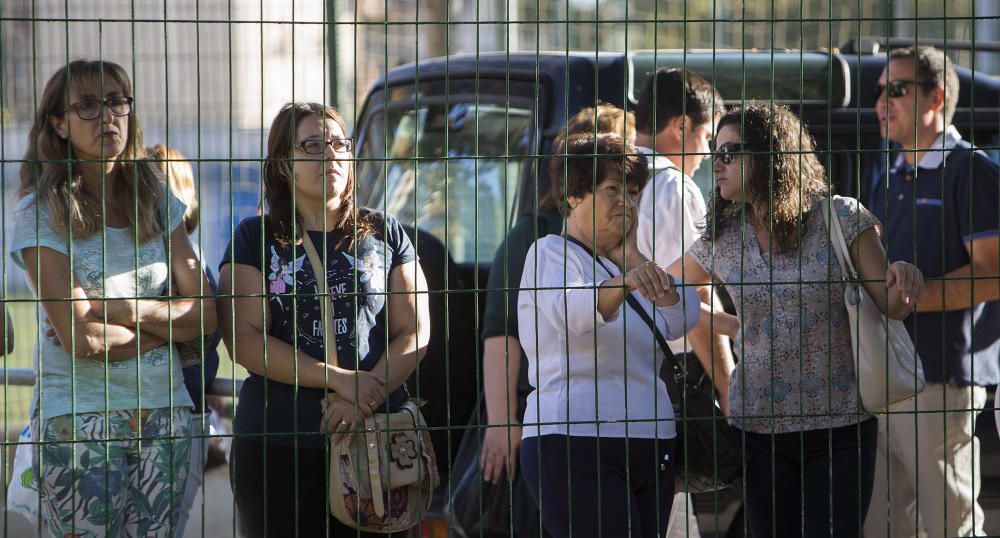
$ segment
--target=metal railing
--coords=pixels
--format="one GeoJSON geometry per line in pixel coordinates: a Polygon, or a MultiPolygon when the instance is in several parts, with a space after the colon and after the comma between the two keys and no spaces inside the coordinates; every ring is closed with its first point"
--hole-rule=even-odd
{"type": "MultiPolygon", "coordinates": [[[[27,368],[0,368],[0,385],[31,387],[36,383],[36,376],[32,370],[27,368]]],[[[213,381],[204,391],[206,396],[237,397],[243,384],[243,379],[221,378],[217,377],[213,381]]]]}

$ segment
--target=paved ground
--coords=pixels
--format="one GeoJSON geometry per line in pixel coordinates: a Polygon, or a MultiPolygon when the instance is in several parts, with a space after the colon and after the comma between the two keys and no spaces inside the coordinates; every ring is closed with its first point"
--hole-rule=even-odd
{"type": "MultiPolygon", "coordinates": [[[[234,509],[228,475],[229,471],[226,465],[211,470],[207,473],[204,487],[196,499],[189,524],[182,538],[198,538],[203,537],[224,538],[237,536],[235,529],[234,509]]],[[[699,518],[699,524],[703,538],[725,537],[716,530],[716,520],[720,527],[727,528],[734,515],[734,507],[728,506],[720,512],[718,519],[704,513],[699,518]]],[[[986,530],[988,535],[1000,536],[1000,495],[982,495],[981,502],[986,513],[986,530]]],[[[37,536],[36,527],[16,517],[10,517],[6,522],[6,530],[4,526],[2,504],[0,506],[0,536],[27,537],[37,536]]],[[[3,500],[5,488],[0,488],[0,504],[3,500]]],[[[994,489],[987,484],[984,490],[994,489]]]]}
{"type": "Polygon", "coordinates": [[[228,466],[221,466],[211,470],[206,474],[204,486],[196,498],[191,513],[190,520],[182,538],[219,537],[236,537],[233,500],[229,480],[229,471],[228,466]]]}

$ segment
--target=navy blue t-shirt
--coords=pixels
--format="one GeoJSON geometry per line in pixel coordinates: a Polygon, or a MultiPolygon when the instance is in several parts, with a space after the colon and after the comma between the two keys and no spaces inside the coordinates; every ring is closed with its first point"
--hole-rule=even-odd
{"type": "MultiPolygon", "coordinates": [[[[882,238],[890,262],[903,261],[913,263],[922,271],[925,279],[938,278],[971,262],[967,246],[973,241],[987,237],[996,237],[1000,228],[1000,183],[997,165],[982,152],[974,151],[968,143],[959,141],[939,168],[913,168],[907,164],[889,170],[888,178],[875,178],[871,192],[870,209],[884,225],[882,238]]],[[[945,312],[914,313],[905,323],[920,355],[927,380],[936,383],[950,382],[960,386],[998,384],[1000,376],[1000,301],[979,304],[969,309],[945,312]]]]}
{"type": "MultiPolygon", "coordinates": [[[[386,322],[387,291],[390,271],[396,267],[417,260],[413,246],[399,223],[394,217],[362,209],[362,216],[373,220],[376,232],[357,242],[356,248],[337,249],[335,235],[318,232],[307,232],[322,257],[324,234],[327,242],[327,279],[332,301],[339,367],[371,371],[385,352],[387,343],[386,322]]],[[[325,360],[318,291],[312,266],[302,246],[296,246],[294,259],[291,247],[283,248],[268,229],[262,230],[263,217],[250,217],[239,223],[219,268],[231,261],[254,267],[264,273],[271,336],[298,347],[299,353],[321,361],[325,360]]],[[[323,389],[296,387],[251,374],[242,387],[234,425],[236,434],[267,434],[266,443],[293,445],[296,435],[271,435],[277,433],[297,433],[299,447],[322,448],[325,439],[319,432],[323,389]]],[[[389,395],[388,410],[394,410],[406,400],[406,392],[399,387],[389,395]]]]}

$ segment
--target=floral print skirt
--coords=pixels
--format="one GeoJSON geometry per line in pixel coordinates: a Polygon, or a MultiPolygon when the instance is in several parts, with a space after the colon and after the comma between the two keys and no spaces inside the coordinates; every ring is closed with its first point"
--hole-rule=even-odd
{"type": "Polygon", "coordinates": [[[184,496],[191,445],[191,413],[187,407],[126,410],[58,416],[44,420],[34,419],[31,424],[40,445],[34,453],[33,464],[41,492],[41,515],[50,532],[58,537],[68,534],[85,537],[110,536],[173,536],[184,496]]]}

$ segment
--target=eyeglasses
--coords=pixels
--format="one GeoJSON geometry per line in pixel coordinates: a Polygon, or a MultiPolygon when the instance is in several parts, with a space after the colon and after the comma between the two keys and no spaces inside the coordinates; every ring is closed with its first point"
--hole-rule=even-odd
{"type": "Polygon", "coordinates": [[[131,114],[133,101],[133,97],[114,97],[104,100],[85,100],[71,105],[67,110],[73,109],[81,120],[94,120],[101,116],[105,107],[116,117],[126,116],[131,114]]]}
{"type": "Polygon", "coordinates": [[[903,97],[909,94],[908,86],[912,85],[916,86],[923,85],[917,81],[907,80],[891,80],[886,85],[876,84],[873,90],[876,100],[877,100],[882,96],[883,92],[886,92],[890,98],[896,98],[903,97]]]}
{"type": "Polygon", "coordinates": [[[299,144],[299,148],[307,154],[316,155],[325,153],[327,146],[331,146],[335,153],[350,153],[353,149],[354,141],[350,138],[337,138],[332,140],[311,139],[303,141],[299,144]]]}
{"type": "Polygon", "coordinates": [[[729,165],[743,152],[743,145],[733,142],[727,142],[714,149],[712,156],[713,162],[720,162],[724,165],[729,165]]]}

